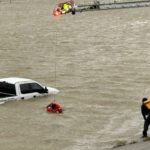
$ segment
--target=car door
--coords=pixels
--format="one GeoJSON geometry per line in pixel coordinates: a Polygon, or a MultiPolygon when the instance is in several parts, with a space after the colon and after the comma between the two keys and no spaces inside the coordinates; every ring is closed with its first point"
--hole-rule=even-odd
{"type": "Polygon", "coordinates": [[[23,83],[21,84],[20,85],[21,99],[27,99],[34,98],[43,94],[43,90],[44,88],[37,83],[23,83]]]}

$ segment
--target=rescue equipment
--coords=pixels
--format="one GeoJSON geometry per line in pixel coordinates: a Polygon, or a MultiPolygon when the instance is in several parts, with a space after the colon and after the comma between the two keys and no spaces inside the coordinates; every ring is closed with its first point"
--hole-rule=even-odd
{"type": "Polygon", "coordinates": [[[58,5],[54,8],[53,13],[54,16],[58,16],[69,13],[72,13],[72,15],[75,15],[76,12],[74,0],[69,0],[67,1],[62,3],[56,4],[58,5]]]}
{"type": "Polygon", "coordinates": [[[46,107],[47,111],[47,112],[58,113],[56,112],[61,113],[63,112],[63,111],[59,103],[54,102],[50,104],[46,107]]]}

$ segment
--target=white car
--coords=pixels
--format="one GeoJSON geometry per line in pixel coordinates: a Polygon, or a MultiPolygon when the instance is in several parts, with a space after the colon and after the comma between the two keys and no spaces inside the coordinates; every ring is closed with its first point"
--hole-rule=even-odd
{"type": "Polygon", "coordinates": [[[15,100],[28,99],[38,97],[38,96],[53,95],[57,94],[59,91],[59,90],[55,88],[49,87],[44,86],[33,80],[24,78],[12,77],[8,77],[10,78],[6,78],[0,79],[0,101],[1,103],[6,101],[15,100]]]}

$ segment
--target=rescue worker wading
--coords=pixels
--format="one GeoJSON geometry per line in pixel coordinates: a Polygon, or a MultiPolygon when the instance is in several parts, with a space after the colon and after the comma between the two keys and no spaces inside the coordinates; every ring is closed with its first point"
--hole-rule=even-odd
{"type": "Polygon", "coordinates": [[[143,136],[141,137],[147,137],[147,134],[148,128],[150,124],[150,100],[146,99],[148,98],[144,98],[142,99],[141,112],[145,121],[144,122],[143,136]]]}

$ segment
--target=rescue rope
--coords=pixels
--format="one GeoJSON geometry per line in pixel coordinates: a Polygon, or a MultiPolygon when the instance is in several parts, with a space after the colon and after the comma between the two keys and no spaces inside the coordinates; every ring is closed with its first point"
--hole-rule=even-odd
{"type": "MultiPolygon", "coordinates": [[[[56,89],[57,81],[57,52],[56,49],[57,51],[56,47],[58,44],[58,39],[57,41],[58,37],[58,33],[56,29],[56,35],[55,33],[56,37],[56,43],[54,47],[54,84],[56,89]]],[[[56,97],[54,93],[53,100],[55,103],[55,99],[56,97]]]]}
{"type": "MultiPolygon", "coordinates": [[[[55,81],[54,85],[55,83],[55,89],[56,87],[56,70],[57,72],[56,64],[57,66],[56,61],[56,48],[54,46],[54,83],[55,81]]],[[[55,95],[54,93],[53,101],[55,102],[55,95]]],[[[57,37],[57,34],[56,35],[57,37]]],[[[56,44],[57,46],[57,43],[56,44]]]]}

